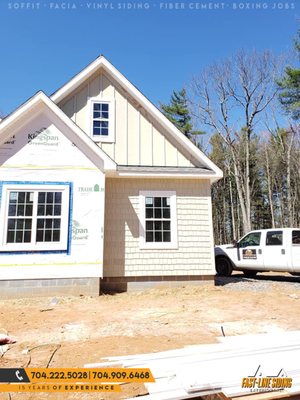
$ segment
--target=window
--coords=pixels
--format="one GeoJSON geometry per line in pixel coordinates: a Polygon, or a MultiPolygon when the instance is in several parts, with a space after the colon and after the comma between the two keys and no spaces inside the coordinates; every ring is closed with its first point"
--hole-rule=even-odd
{"type": "Polygon", "coordinates": [[[260,244],[261,233],[259,232],[252,232],[247,235],[239,241],[238,246],[242,248],[250,246],[259,246],[260,244]]]}
{"type": "Polygon", "coordinates": [[[3,227],[1,244],[4,251],[60,250],[67,250],[68,237],[69,203],[69,185],[35,185],[27,186],[22,184],[13,186],[9,185],[3,185],[1,214],[1,218],[4,222],[3,227]]]}
{"type": "Polygon", "coordinates": [[[145,238],[145,242],[171,242],[171,224],[170,201],[170,197],[155,197],[149,196],[145,198],[145,238]]]}
{"type": "Polygon", "coordinates": [[[271,232],[267,232],[266,239],[266,244],[267,246],[282,245],[283,243],[283,235],[282,231],[269,231],[271,232]]]}
{"type": "Polygon", "coordinates": [[[103,142],[114,142],[114,101],[98,100],[91,100],[91,134],[92,138],[96,141],[103,142]]]}
{"type": "Polygon", "coordinates": [[[176,206],[176,192],[148,192],[140,192],[140,219],[141,217],[140,226],[140,248],[177,248],[177,229],[176,206]]]}
{"type": "Polygon", "coordinates": [[[293,230],[292,233],[292,244],[295,245],[299,245],[300,243],[300,230],[293,230]]]}

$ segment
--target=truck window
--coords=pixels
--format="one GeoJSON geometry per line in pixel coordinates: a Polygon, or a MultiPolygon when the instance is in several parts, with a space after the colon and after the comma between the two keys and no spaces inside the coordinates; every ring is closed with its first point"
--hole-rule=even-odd
{"type": "Polygon", "coordinates": [[[283,232],[281,231],[269,231],[271,232],[267,232],[266,240],[266,244],[267,246],[282,245],[283,243],[283,232]]]}
{"type": "Polygon", "coordinates": [[[299,230],[295,231],[297,230],[293,231],[292,232],[292,244],[295,245],[299,245],[300,243],[300,232],[299,230]]]}
{"type": "Polygon", "coordinates": [[[242,239],[239,241],[238,246],[240,247],[255,246],[259,246],[260,244],[261,232],[252,232],[247,235],[242,239]]]}

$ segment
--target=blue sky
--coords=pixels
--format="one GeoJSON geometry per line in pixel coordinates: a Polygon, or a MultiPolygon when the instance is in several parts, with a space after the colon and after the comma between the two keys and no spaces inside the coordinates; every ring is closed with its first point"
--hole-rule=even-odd
{"type": "Polygon", "coordinates": [[[50,94],[83,68],[100,54],[104,54],[115,66],[151,100],[157,105],[159,101],[168,102],[172,89],[179,89],[190,81],[191,77],[202,69],[215,61],[231,55],[239,49],[270,49],[279,54],[292,48],[292,40],[300,26],[300,0],[280,2],[271,0],[259,1],[186,1],[182,2],[168,1],[100,1],[53,1],[45,0],[24,2],[1,0],[0,7],[0,35],[1,39],[0,66],[0,110],[6,114],[10,112],[40,89],[50,94]],[[179,3],[179,9],[173,9],[179,3]]]}

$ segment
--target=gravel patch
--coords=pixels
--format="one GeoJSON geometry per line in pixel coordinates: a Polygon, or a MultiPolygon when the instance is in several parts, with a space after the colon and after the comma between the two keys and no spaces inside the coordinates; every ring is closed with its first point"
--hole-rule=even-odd
{"type": "Polygon", "coordinates": [[[289,289],[300,290],[300,278],[286,275],[258,275],[254,278],[247,278],[242,275],[238,274],[230,277],[215,277],[215,286],[222,286],[224,289],[234,291],[232,290],[249,291],[257,292],[262,291],[267,291],[271,290],[275,288],[280,289],[289,289]]]}

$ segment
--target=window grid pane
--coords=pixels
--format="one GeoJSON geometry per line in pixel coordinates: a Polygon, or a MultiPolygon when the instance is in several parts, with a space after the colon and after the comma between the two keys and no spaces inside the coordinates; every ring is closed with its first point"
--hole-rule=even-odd
{"type": "Polygon", "coordinates": [[[55,242],[60,240],[60,232],[61,220],[58,218],[38,218],[37,221],[37,230],[36,241],[39,242],[55,242]]]}
{"type": "Polygon", "coordinates": [[[38,192],[38,208],[37,215],[38,213],[37,223],[36,238],[36,242],[59,242],[60,240],[61,215],[62,201],[62,192],[38,192]]]}
{"type": "Polygon", "coordinates": [[[23,191],[10,191],[9,196],[8,213],[7,226],[6,243],[30,243],[31,241],[32,216],[33,212],[33,192],[23,191]]]}
{"type": "Polygon", "coordinates": [[[154,197],[147,196],[145,199],[145,242],[171,242],[171,224],[170,201],[170,197],[154,197]]]}
{"type": "Polygon", "coordinates": [[[37,215],[40,216],[54,216],[52,215],[60,216],[61,214],[61,205],[62,199],[61,192],[39,192],[38,195],[38,204],[37,215]]]}
{"type": "Polygon", "coordinates": [[[7,226],[6,243],[14,243],[49,242],[60,242],[61,232],[62,195],[62,192],[56,191],[48,191],[38,192],[36,199],[33,191],[29,192],[23,191],[10,191],[9,198],[7,222],[7,226]],[[32,230],[34,221],[36,221],[36,229],[35,236],[32,230]],[[36,209],[36,215],[33,215],[34,202],[36,209]]]}
{"type": "Polygon", "coordinates": [[[7,237],[7,243],[30,243],[31,241],[31,235],[32,221],[31,219],[19,218],[9,218],[8,220],[7,237]]]}

